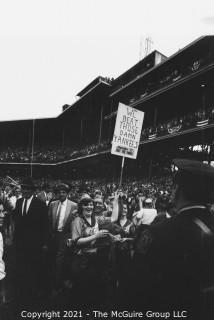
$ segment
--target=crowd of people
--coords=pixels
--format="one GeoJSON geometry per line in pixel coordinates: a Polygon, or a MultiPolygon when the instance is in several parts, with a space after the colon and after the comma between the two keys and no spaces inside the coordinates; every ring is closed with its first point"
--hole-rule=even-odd
{"type": "MultiPolygon", "coordinates": [[[[85,285],[85,281],[81,281],[83,274],[79,274],[79,270],[84,269],[84,277],[89,276],[91,280],[95,281],[94,268],[96,248],[90,249],[86,248],[80,249],[87,255],[91,253],[89,265],[93,261],[93,270],[88,271],[88,265],[85,266],[85,258],[84,254],[75,259],[73,251],[70,256],[75,260],[71,264],[65,263],[66,259],[65,252],[66,246],[65,242],[70,239],[72,246],[82,234],[82,228],[89,235],[97,230],[96,233],[88,242],[93,242],[97,239],[107,237],[108,231],[98,231],[98,226],[110,221],[103,213],[112,212],[112,198],[117,186],[110,184],[105,188],[103,185],[102,190],[96,190],[97,185],[93,182],[86,181],[83,188],[83,183],[78,181],[69,187],[65,184],[59,184],[55,187],[47,184],[41,187],[34,185],[31,180],[21,184],[21,186],[11,186],[7,185],[1,188],[1,202],[2,210],[5,214],[2,232],[4,239],[12,234],[15,249],[16,267],[14,285],[15,291],[14,296],[19,305],[30,305],[33,300],[38,300],[37,294],[44,293],[52,299],[59,298],[60,290],[70,288],[69,286],[75,287],[75,300],[77,304],[84,292],[84,305],[89,295],[89,287],[85,285]],[[64,215],[64,219],[57,222],[59,207],[65,204],[64,215]],[[42,250],[47,251],[45,267],[43,263],[43,270],[41,273],[42,250]],[[87,222],[87,218],[90,221],[93,208],[97,213],[96,226],[94,221],[87,222]],[[30,211],[31,204],[27,205],[29,200],[33,205],[30,211]],[[105,202],[102,194],[103,190],[105,193],[105,202]],[[32,220],[27,220],[27,213],[28,217],[32,216],[32,220]],[[63,226],[65,215],[67,215],[66,221],[63,226]],[[21,204],[23,200],[26,206],[21,204]],[[87,274],[87,271],[93,274],[87,274]],[[36,216],[35,210],[38,211],[36,216]]],[[[115,216],[111,222],[118,220],[118,208],[112,216],[115,216]]],[[[1,275],[5,276],[4,264],[2,260],[2,265],[1,275]]],[[[105,248],[110,246],[111,242],[109,239],[108,243],[100,246],[105,248]]],[[[2,293],[2,301],[6,301],[5,290],[2,293]]],[[[103,250],[99,250],[103,255],[103,250]]]]}
{"type": "Polygon", "coordinates": [[[210,234],[203,250],[204,257],[200,262],[201,252],[196,251],[205,245],[200,243],[204,231],[203,239],[214,231],[214,201],[212,191],[214,176],[214,169],[208,165],[203,165],[199,162],[181,159],[174,163],[175,172],[157,177],[138,180],[126,179],[121,186],[114,181],[101,180],[81,180],[66,182],[42,179],[35,181],[29,178],[8,181],[3,179],[4,183],[0,191],[0,208],[4,214],[0,217],[1,230],[5,247],[6,258],[2,257],[2,241],[0,241],[0,271],[2,287],[0,291],[3,306],[10,298],[14,311],[19,312],[25,306],[29,308],[49,308],[54,305],[59,309],[64,309],[72,303],[79,310],[88,310],[96,306],[100,309],[124,308],[129,309],[151,306],[159,308],[176,307],[193,307],[195,300],[202,307],[201,294],[207,298],[204,288],[210,287],[210,266],[213,266],[213,256],[210,252],[213,245],[210,234]],[[13,262],[15,267],[12,271],[7,265],[8,259],[7,250],[12,247],[13,262]],[[12,283],[13,291],[8,290],[8,279],[12,283]],[[7,263],[5,269],[3,260],[7,263]],[[186,288],[187,277],[188,281],[188,288],[186,288]],[[182,214],[183,210],[189,214],[182,214]]]}
{"type": "Polygon", "coordinates": [[[148,139],[152,139],[169,134],[175,133],[190,129],[196,127],[202,127],[202,126],[210,124],[214,122],[214,107],[211,107],[207,109],[199,109],[195,112],[194,113],[190,113],[186,115],[178,117],[174,117],[173,119],[169,119],[168,121],[161,123],[158,124],[157,127],[151,126],[142,130],[141,138],[141,142],[148,139]]]}
{"type": "Polygon", "coordinates": [[[31,162],[46,163],[54,163],[68,160],[89,155],[106,150],[110,147],[109,141],[103,141],[100,143],[96,143],[79,148],[68,147],[66,146],[60,147],[55,145],[51,146],[52,145],[44,146],[35,146],[32,154],[32,148],[28,147],[28,148],[19,147],[15,146],[8,147],[5,149],[3,148],[0,152],[0,162],[10,162],[27,163],[31,162]]]}
{"type": "MultiPolygon", "coordinates": [[[[53,215],[56,214],[57,208],[56,208],[60,194],[66,191],[66,196],[74,207],[73,211],[77,211],[77,203],[85,205],[91,201],[91,207],[95,205],[94,209],[99,216],[102,212],[103,222],[101,218],[97,219],[99,226],[109,227],[114,236],[119,236],[118,242],[130,235],[128,230],[134,234],[134,225],[132,222],[132,217],[134,213],[140,211],[141,201],[150,202],[144,206],[155,207],[155,204],[161,196],[165,201],[169,202],[170,198],[172,181],[170,177],[164,178],[155,178],[149,180],[147,179],[135,181],[131,179],[124,181],[123,186],[119,188],[118,183],[102,179],[86,180],[66,181],[68,187],[61,186],[66,190],[58,190],[57,186],[61,182],[52,179],[46,180],[35,180],[34,191],[35,196],[43,200],[53,215]],[[108,220],[111,215],[113,208],[113,202],[119,189],[120,196],[120,205],[122,209],[121,213],[116,212],[113,222],[113,232],[108,220]],[[120,221],[123,226],[123,229],[120,225],[120,221]]],[[[1,180],[7,185],[1,189],[1,199],[7,213],[4,220],[3,236],[7,239],[8,235],[14,234],[14,218],[17,201],[23,196],[20,186],[12,185],[8,183],[13,182],[6,179],[1,180]]],[[[50,289],[56,293],[63,281],[69,286],[71,281],[70,280],[71,275],[66,279],[60,279],[61,268],[65,266],[60,255],[55,260],[59,259],[58,265],[54,271],[50,267],[52,274],[56,272],[56,287],[50,289]]],[[[22,243],[20,262],[21,260],[21,271],[26,270],[23,265],[24,258],[23,257],[23,245],[22,243]]],[[[49,254],[55,256],[53,243],[49,244],[49,254]]],[[[115,275],[112,274],[109,285],[115,287],[115,275]]],[[[73,227],[76,233],[81,229],[79,225],[73,227]]],[[[66,237],[70,233],[68,224],[66,228],[66,237]]],[[[50,238],[54,238],[54,229],[49,234],[50,238]]],[[[78,286],[75,290],[76,300],[78,296],[78,286]]],[[[138,216],[134,216],[134,221],[139,222],[138,216]]],[[[127,243],[119,242],[123,248],[127,243]]],[[[99,249],[99,254],[105,254],[103,250],[99,249]]],[[[22,272],[18,277],[23,279],[24,276],[22,272]]],[[[75,271],[75,277],[77,271],[75,266],[71,266],[75,271]]],[[[21,184],[21,179],[16,179],[16,182],[21,184]]],[[[104,265],[106,262],[109,258],[104,258],[104,265]]],[[[62,238],[64,242],[65,233],[63,233],[62,238]]],[[[87,287],[83,291],[87,293],[87,287]]],[[[25,295],[24,300],[29,301],[26,297],[25,295]]],[[[157,214],[155,210],[154,219],[157,214]]],[[[35,261],[33,258],[33,265],[35,265],[35,261]]],[[[131,241],[128,248],[130,250],[131,241]]],[[[24,253],[29,257],[29,253],[24,253]]],[[[65,274],[70,274],[66,270],[65,274]]],[[[32,281],[28,281],[32,286],[32,281]]],[[[22,284],[17,285],[22,288],[22,284]]],[[[107,293],[110,294],[110,288],[107,293]]],[[[28,291],[28,297],[31,297],[28,291]]],[[[109,254],[108,250],[105,255],[109,254]]],[[[43,220],[43,224],[47,223],[43,220]]],[[[31,229],[31,237],[33,235],[31,229]]],[[[83,293],[81,289],[80,295],[83,293]]],[[[110,270],[113,267],[109,266],[110,270]]],[[[104,272],[109,272],[109,268],[108,270],[104,272]]],[[[41,229],[41,225],[38,227],[41,229]]]]}
{"type": "MultiPolygon", "coordinates": [[[[98,153],[105,150],[110,150],[111,146],[110,140],[104,140],[99,143],[95,143],[90,145],[86,145],[81,148],[77,147],[49,145],[47,146],[39,146],[35,145],[33,152],[31,147],[10,146],[6,148],[2,148],[0,151],[0,162],[10,162],[27,163],[31,162],[42,163],[54,163],[78,158],[98,153]]],[[[214,107],[211,106],[210,108],[206,109],[199,108],[196,112],[177,117],[164,122],[160,122],[156,127],[154,126],[147,127],[142,129],[140,142],[179,132],[197,127],[202,127],[209,124],[212,124],[214,120],[214,107]]]]}

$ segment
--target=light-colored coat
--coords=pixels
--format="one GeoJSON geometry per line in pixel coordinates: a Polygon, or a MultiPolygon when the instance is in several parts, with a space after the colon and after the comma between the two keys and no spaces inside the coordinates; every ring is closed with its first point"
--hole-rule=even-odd
{"type": "MultiPolygon", "coordinates": [[[[76,217],[77,209],[77,205],[76,203],[71,201],[68,198],[67,203],[67,205],[65,213],[65,215],[63,223],[63,234],[70,234],[71,230],[71,226],[72,220],[76,217]]],[[[57,212],[60,201],[58,200],[50,203],[49,208],[49,223],[50,233],[53,234],[55,230],[57,216],[57,212]]]]}
{"type": "Polygon", "coordinates": [[[56,284],[60,284],[64,276],[63,273],[63,268],[65,260],[64,260],[66,249],[66,240],[71,237],[71,227],[73,219],[77,216],[77,204],[73,202],[68,199],[63,224],[63,229],[61,233],[56,233],[56,224],[58,207],[60,202],[59,200],[51,202],[49,205],[49,234],[50,236],[49,241],[50,261],[54,269],[55,278],[56,284]]]}

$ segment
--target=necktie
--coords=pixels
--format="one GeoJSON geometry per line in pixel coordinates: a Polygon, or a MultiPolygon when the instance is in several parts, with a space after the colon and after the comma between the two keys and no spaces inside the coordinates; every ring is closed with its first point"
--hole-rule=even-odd
{"type": "Polygon", "coordinates": [[[27,215],[27,201],[25,198],[24,202],[25,200],[23,211],[23,217],[26,217],[27,215]]]}
{"type": "Polygon", "coordinates": [[[61,213],[62,209],[62,205],[61,201],[58,208],[58,212],[56,220],[55,230],[58,231],[58,229],[61,213]]]}

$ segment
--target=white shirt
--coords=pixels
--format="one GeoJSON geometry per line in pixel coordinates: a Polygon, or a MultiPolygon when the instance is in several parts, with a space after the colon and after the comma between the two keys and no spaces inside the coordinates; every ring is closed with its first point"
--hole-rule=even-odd
{"type": "Polygon", "coordinates": [[[44,193],[46,206],[48,206],[49,202],[49,200],[47,198],[47,193],[44,191],[43,190],[44,193]]]}
{"type": "Polygon", "coordinates": [[[150,225],[153,221],[157,215],[157,210],[152,208],[143,208],[139,211],[138,212],[136,216],[137,219],[141,220],[142,225],[143,224],[150,225]]]}
{"type": "Polygon", "coordinates": [[[17,200],[21,198],[22,196],[21,195],[17,198],[16,196],[12,196],[9,200],[9,201],[11,205],[13,210],[15,209],[17,200]]]}
{"type": "Polygon", "coordinates": [[[5,270],[5,265],[3,259],[2,261],[3,251],[3,238],[1,232],[0,233],[0,280],[2,280],[5,276],[6,275],[5,270]]]}
{"type": "Polygon", "coordinates": [[[59,202],[59,205],[57,211],[57,217],[60,212],[60,214],[58,226],[58,231],[62,231],[64,224],[63,224],[65,216],[66,208],[67,208],[67,204],[68,200],[67,199],[63,202],[59,202]],[[62,210],[61,211],[61,212],[58,211],[62,210]]]}
{"type": "Polygon", "coordinates": [[[23,214],[25,202],[26,201],[27,201],[26,212],[27,213],[29,209],[31,202],[33,198],[33,194],[29,199],[24,199],[22,206],[22,216],[23,214]]]}
{"type": "Polygon", "coordinates": [[[11,205],[13,210],[15,209],[17,198],[14,196],[13,196],[9,199],[10,205],[11,205]]]}

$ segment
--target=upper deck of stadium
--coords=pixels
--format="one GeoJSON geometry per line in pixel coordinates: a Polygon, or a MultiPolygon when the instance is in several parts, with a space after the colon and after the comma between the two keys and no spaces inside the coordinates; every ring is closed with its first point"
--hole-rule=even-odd
{"type": "MultiPolygon", "coordinates": [[[[118,102],[122,102],[146,112],[143,127],[143,138],[141,144],[150,144],[157,141],[185,134],[197,137],[196,133],[205,129],[210,137],[213,126],[212,115],[209,109],[203,127],[199,119],[194,125],[180,131],[175,128],[179,128],[178,119],[185,118],[185,112],[195,114],[201,107],[205,109],[211,106],[213,88],[214,58],[214,36],[202,36],[174,54],[168,57],[156,50],[151,53],[120,75],[116,79],[98,76],[76,94],[77,100],[72,104],[63,105],[61,114],[54,118],[42,118],[22,120],[0,121],[0,144],[1,148],[19,145],[32,151],[32,140],[35,147],[42,145],[45,149],[52,144],[59,149],[59,153],[67,146],[81,149],[89,145],[101,144],[111,139],[114,127],[115,116],[117,111],[118,102]],[[157,135],[159,123],[163,126],[172,119],[176,124],[170,130],[166,129],[165,134],[157,135]]],[[[76,161],[76,159],[66,160],[62,158],[55,162],[61,164],[67,161],[76,161]]],[[[92,146],[93,154],[97,154],[97,149],[92,146]]],[[[107,153],[103,148],[98,153],[107,153]]],[[[81,151],[77,157],[79,160],[82,156],[81,151]]]]}

